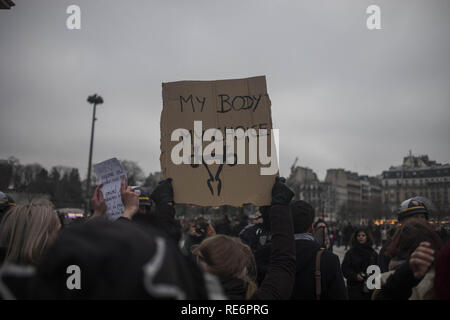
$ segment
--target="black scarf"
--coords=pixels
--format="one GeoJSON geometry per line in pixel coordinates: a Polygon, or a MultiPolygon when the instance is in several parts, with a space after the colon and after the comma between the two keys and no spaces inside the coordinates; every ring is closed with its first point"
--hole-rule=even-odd
{"type": "Polygon", "coordinates": [[[245,300],[247,291],[248,285],[244,280],[238,278],[230,277],[219,277],[219,279],[222,285],[224,293],[228,299],[233,300],[245,300]]]}

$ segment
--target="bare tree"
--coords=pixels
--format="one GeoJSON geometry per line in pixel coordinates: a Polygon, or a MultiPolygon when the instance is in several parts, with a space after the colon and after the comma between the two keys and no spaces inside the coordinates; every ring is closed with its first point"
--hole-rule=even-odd
{"type": "Polygon", "coordinates": [[[128,185],[139,185],[143,183],[145,178],[144,172],[143,171],[139,165],[135,161],[125,160],[120,160],[121,163],[125,170],[126,170],[128,182],[128,185]]]}

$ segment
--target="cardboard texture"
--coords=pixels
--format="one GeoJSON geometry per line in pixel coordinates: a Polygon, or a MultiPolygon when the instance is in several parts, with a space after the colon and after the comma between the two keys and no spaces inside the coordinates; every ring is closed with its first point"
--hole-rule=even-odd
{"type": "MultiPolygon", "coordinates": [[[[251,78],[228,80],[206,81],[183,81],[166,83],[162,83],[163,109],[161,115],[161,154],[160,159],[162,171],[164,178],[173,178],[174,199],[175,203],[205,206],[212,206],[229,205],[238,207],[251,203],[258,206],[269,205],[271,201],[271,191],[276,175],[261,175],[260,168],[268,165],[261,166],[259,159],[257,164],[249,164],[248,141],[246,141],[246,157],[245,164],[227,164],[225,159],[224,165],[200,163],[196,165],[192,159],[191,164],[183,164],[175,165],[170,157],[173,147],[182,141],[171,141],[171,134],[175,129],[182,128],[189,130],[191,134],[191,152],[194,153],[194,121],[202,121],[203,133],[206,129],[215,128],[221,130],[224,138],[223,143],[225,147],[225,128],[239,128],[272,129],[271,108],[271,102],[267,93],[265,75],[251,78]]],[[[212,142],[206,141],[202,143],[204,149],[212,142]]],[[[270,137],[268,137],[268,149],[270,154],[270,137]]],[[[236,140],[233,151],[237,151],[236,140]]]]}

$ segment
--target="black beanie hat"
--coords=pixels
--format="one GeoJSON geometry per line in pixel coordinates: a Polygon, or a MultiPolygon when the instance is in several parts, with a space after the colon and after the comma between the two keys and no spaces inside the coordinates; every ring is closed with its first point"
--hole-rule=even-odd
{"type": "Polygon", "coordinates": [[[181,253],[173,242],[155,229],[151,229],[147,226],[145,230],[132,222],[118,221],[113,222],[98,218],[85,223],[72,226],[62,231],[51,247],[47,251],[37,265],[36,274],[31,283],[31,298],[36,299],[208,299],[203,273],[195,264],[187,260],[181,253]],[[79,267],[81,277],[81,289],[68,289],[67,282],[69,277],[68,268],[71,264],[79,267]]]}

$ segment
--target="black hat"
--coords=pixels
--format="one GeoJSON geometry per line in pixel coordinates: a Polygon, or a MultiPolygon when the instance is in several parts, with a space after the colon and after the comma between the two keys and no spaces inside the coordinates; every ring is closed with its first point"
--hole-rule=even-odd
{"type": "Polygon", "coordinates": [[[300,200],[290,202],[290,208],[292,216],[294,229],[294,233],[306,233],[313,223],[315,216],[315,211],[313,207],[307,201],[300,200]]]}
{"type": "Polygon", "coordinates": [[[147,226],[143,228],[134,223],[122,220],[113,222],[101,219],[93,219],[85,223],[75,225],[62,231],[58,237],[45,253],[37,265],[36,272],[31,285],[31,297],[35,299],[207,299],[209,294],[205,285],[205,279],[200,269],[192,262],[185,258],[175,244],[156,229],[147,226]],[[78,290],[71,289],[67,286],[69,266],[79,267],[80,272],[80,285],[78,290]]]}

